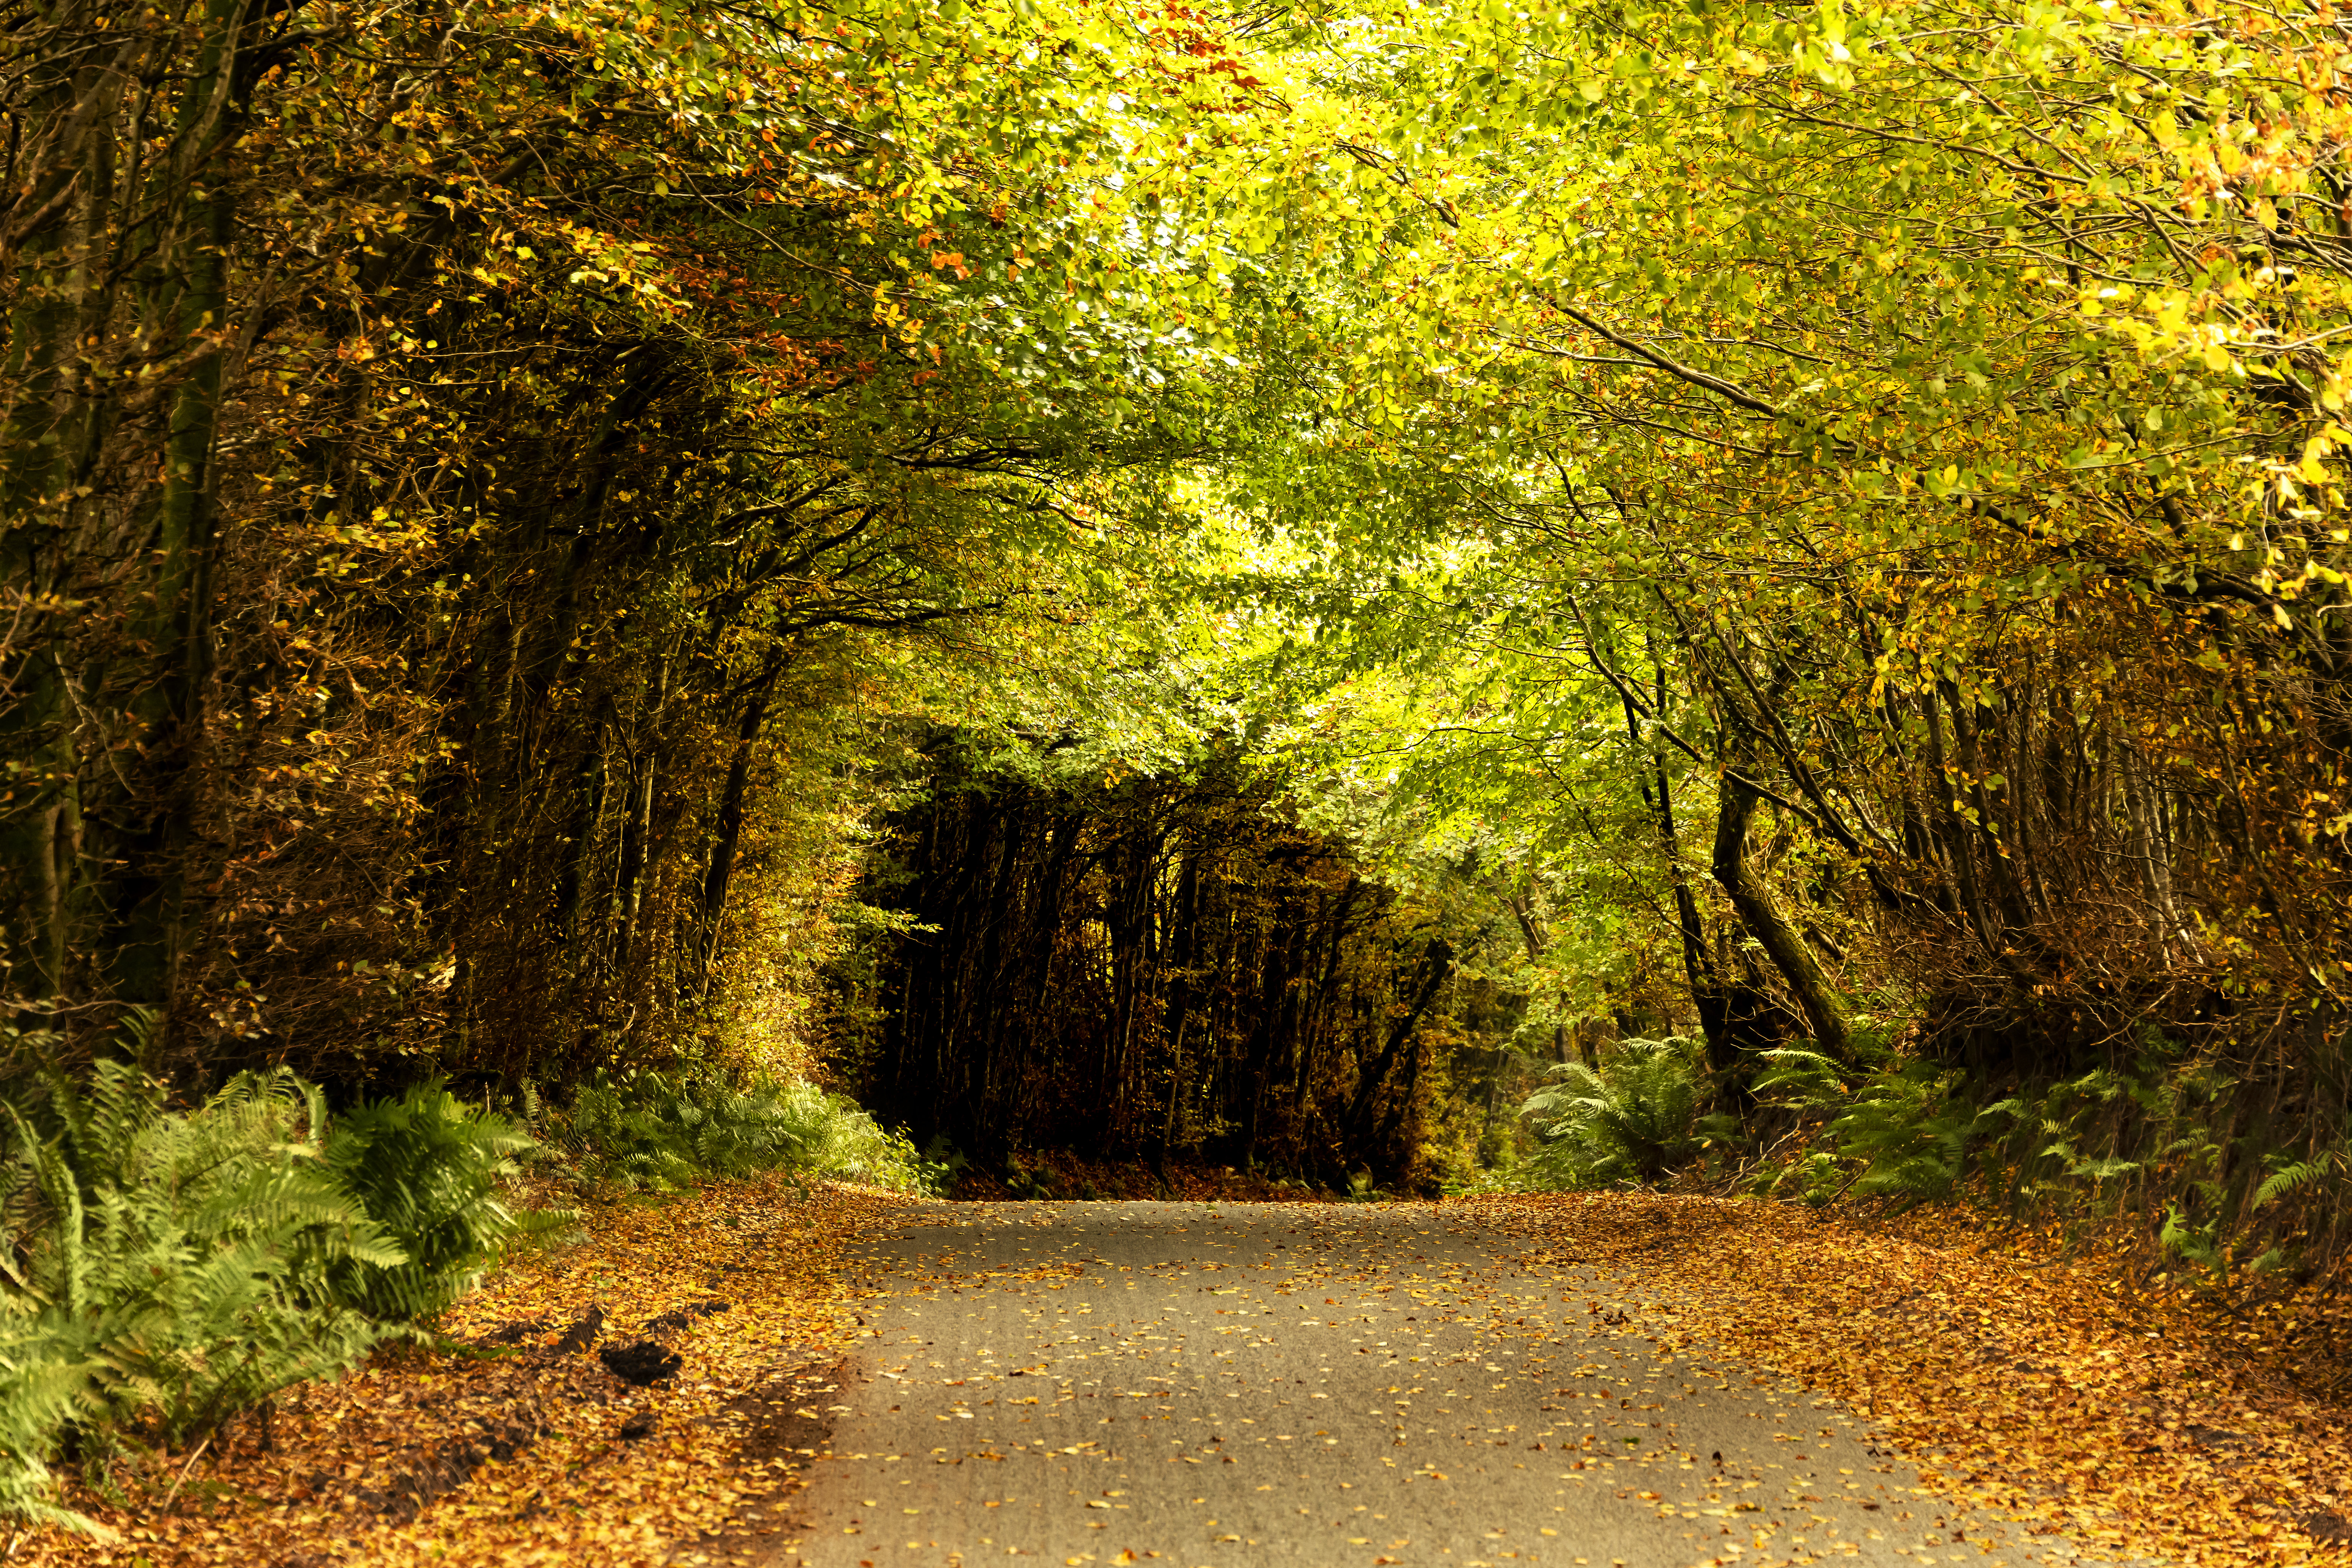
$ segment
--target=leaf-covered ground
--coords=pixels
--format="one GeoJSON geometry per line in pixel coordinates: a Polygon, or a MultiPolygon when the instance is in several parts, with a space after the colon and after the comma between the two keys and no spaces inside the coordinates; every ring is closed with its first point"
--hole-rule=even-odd
{"type": "Polygon", "coordinates": [[[953,1195],[961,1201],[990,1201],[1019,1198],[1282,1202],[1323,1201],[1323,1194],[1299,1184],[1231,1167],[1172,1163],[1161,1169],[1124,1162],[1088,1160],[1059,1150],[1028,1154],[1023,1168],[1028,1179],[1018,1192],[1003,1173],[967,1168],[956,1174],[953,1195]]]}
{"type": "MultiPolygon", "coordinates": [[[[667,1201],[592,1207],[583,1240],[517,1259],[445,1327],[469,1350],[389,1356],[357,1378],[282,1397],[272,1415],[241,1418],[202,1450],[119,1462],[111,1500],[83,1486],[73,1500],[121,1532],[111,1544],[44,1534],[18,1546],[41,1561],[93,1565],[724,1563],[771,1561],[808,1468],[825,1452],[856,1310],[841,1265],[856,1241],[888,1225],[903,1199],[859,1190],[748,1182],[667,1201]],[[607,1370],[599,1351],[679,1358],[675,1375],[639,1388],[607,1370]]],[[[1531,1275],[1572,1263],[1622,1271],[1633,1327],[1671,1347],[1700,1342],[1796,1376],[1868,1412],[1883,1436],[1950,1494],[2128,1555],[2200,1564],[2351,1563],[2346,1410],[2298,1393],[2233,1325],[2200,1317],[2179,1302],[2130,1299],[2089,1269],[2035,1267],[1956,1225],[1888,1226],[1763,1202],[1668,1196],[1468,1199],[1528,1242],[1531,1275]]]]}
{"type": "Polygon", "coordinates": [[[1486,1200],[1548,1253],[1621,1266],[1655,1295],[1644,1326],[1678,1342],[1702,1341],[1800,1377],[1872,1416],[1885,1437],[1948,1494],[2021,1514],[2121,1552],[2200,1564],[2352,1563],[2352,1425],[2344,1407],[2303,1394],[2234,1328],[2174,1300],[2131,1297],[2095,1271],[2032,1262],[1990,1245],[1965,1224],[1873,1226],[1847,1215],[1751,1200],[1616,1195],[1486,1200]]]}
{"type": "Polygon", "coordinates": [[[120,1466],[115,1502],[80,1488],[71,1501],[121,1532],[111,1545],[44,1534],[32,1550],[59,1563],[137,1565],[477,1563],[614,1563],[748,1560],[824,1435],[842,1340],[837,1258],[906,1200],[869,1190],[829,1186],[804,1199],[783,1182],[734,1183],[667,1201],[593,1205],[583,1215],[584,1238],[514,1260],[443,1327],[473,1352],[392,1354],[352,1379],[282,1395],[273,1415],[240,1418],[205,1450],[120,1466]],[[675,1376],[642,1389],[610,1373],[597,1353],[650,1342],[682,1358],[675,1376]],[[593,1314],[602,1313],[593,1342],[571,1349],[564,1336],[593,1314]]]}

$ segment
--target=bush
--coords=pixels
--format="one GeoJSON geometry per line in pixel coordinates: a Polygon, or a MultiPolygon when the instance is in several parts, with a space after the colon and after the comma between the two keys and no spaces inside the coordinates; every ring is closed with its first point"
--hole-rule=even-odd
{"type": "Polygon", "coordinates": [[[1622,1040],[1598,1072],[1580,1063],[1564,1064],[1549,1070],[1554,1082],[1537,1091],[1521,1107],[1533,1119],[1539,1143],[1528,1163],[1528,1174],[1543,1184],[1570,1188],[1638,1185],[1655,1182],[1697,1151],[1694,1125],[1706,1086],[1703,1047],[1685,1037],[1622,1040]]]}
{"type": "MultiPolygon", "coordinates": [[[[100,1061],[79,1087],[58,1074],[40,1077],[0,1110],[0,1518],[96,1528],[50,1501],[47,1463],[68,1426],[79,1425],[101,1448],[134,1428],[179,1444],[287,1386],[342,1372],[471,1291],[517,1231],[533,1228],[499,1200],[499,1186],[534,1143],[515,1126],[431,1083],[328,1120],[320,1090],[285,1071],[242,1075],[193,1111],[166,1110],[164,1088],[124,1062],[100,1061]]],[[[562,1123],[562,1137],[597,1179],[650,1188],[775,1168],[917,1188],[933,1167],[853,1105],[803,1083],[734,1089],[720,1079],[640,1074],[584,1086],[562,1123]]]]}
{"type": "Polygon", "coordinates": [[[88,1531],[91,1522],[48,1501],[51,1479],[46,1461],[62,1427],[85,1410],[84,1394],[93,1371],[84,1344],[57,1332],[58,1324],[0,1309],[0,1517],[15,1521],[43,1522],[88,1531]]]}
{"type": "Polygon", "coordinates": [[[903,1134],[886,1130],[855,1102],[806,1083],[795,1083],[782,1090],[781,1110],[800,1142],[797,1169],[814,1177],[855,1181],[880,1186],[940,1194],[954,1161],[926,1159],[903,1134]]]}
{"type": "MultiPolygon", "coordinates": [[[[2105,1123],[2110,1143],[2120,1135],[2121,1120],[2111,1109],[2126,1097],[2159,1127],[2164,1154],[2205,1151],[2201,1127],[2183,1113],[2186,1088],[2122,1079],[2104,1069],[1979,1105],[1958,1072],[1920,1058],[1895,1058],[1874,1070],[1853,1070],[1809,1049],[1791,1047],[1765,1052],[1770,1065],[1755,1088],[1790,1110],[1822,1116],[1833,1150],[1811,1152],[1798,1182],[1788,1180],[1800,1167],[1762,1174],[1757,1191],[1799,1194],[1816,1205],[1846,1194],[1920,1203],[1954,1194],[1974,1166],[2012,1174],[2012,1193],[2060,1189],[2077,1198],[2095,1200],[2107,1184],[2142,1171],[2144,1162],[2080,1148],[2095,1123],[2105,1123]],[[1837,1176],[1838,1166],[1860,1167],[1850,1176],[1837,1176]]],[[[2175,1233],[2190,1234],[2177,1225],[2167,1228],[2166,1246],[2175,1233]]]]}

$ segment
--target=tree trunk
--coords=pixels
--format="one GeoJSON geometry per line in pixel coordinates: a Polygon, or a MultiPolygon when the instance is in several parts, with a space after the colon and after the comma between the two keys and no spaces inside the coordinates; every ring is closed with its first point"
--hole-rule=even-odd
{"type": "Polygon", "coordinates": [[[781,670],[781,660],[772,660],[756,688],[750,693],[716,816],[713,839],[703,880],[698,964],[702,986],[707,996],[711,966],[716,956],[726,900],[746,815],[749,775],[774,681],[781,670]]]}
{"type": "Polygon", "coordinates": [[[1713,855],[1713,871],[1750,934],[1755,937],[1799,1004],[1819,1050],[1842,1061],[1849,1053],[1848,1027],[1842,1005],[1804,939],[1788,921],[1747,860],[1749,826],[1760,795],[1734,771],[1727,769],[1720,784],[1720,809],[1713,855]]]}
{"type": "MultiPolygon", "coordinates": [[[[1712,955],[1702,917],[1683,864],[1664,749],[1653,739],[1644,768],[1638,773],[1644,802],[1651,813],[1659,849],[1666,865],[1687,985],[1699,1020],[1711,1073],[1742,1111],[1753,1100],[1748,1088],[1748,1066],[1734,1021],[1735,1003],[1712,955]]],[[[1627,689],[1620,688],[1631,746],[1638,756],[1643,749],[1639,714],[1627,689]]],[[[1666,686],[1663,666],[1658,670],[1654,713],[1665,713],[1666,686]]],[[[1597,1069],[1596,1053],[1580,1035],[1586,1067],[1597,1069]]]]}
{"type": "MultiPolygon", "coordinates": [[[[186,857],[193,847],[197,775],[205,762],[205,691],[210,647],[210,586],[216,493],[215,462],[223,354],[214,351],[187,373],[171,401],[157,506],[148,525],[152,566],[145,614],[132,634],[145,647],[147,681],[130,704],[141,731],[138,797],[126,814],[130,830],[109,848],[102,899],[111,917],[100,947],[110,954],[114,1000],[157,1010],[161,1020],[158,1053],[175,1050],[173,1009],[188,934],[186,857]]],[[[164,340],[189,352],[227,333],[227,260],[234,217],[229,193],[197,161],[226,136],[238,110],[232,99],[246,10],[244,0],[209,0],[205,37],[175,132],[174,174],[191,182],[184,224],[162,251],[155,323],[164,340]]]]}
{"type": "Polygon", "coordinates": [[[1349,1111],[1348,1122],[1352,1135],[1360,1139],[1370,1127],[1370,1111],[1401,1050],[1413,1036],[1422,1018],[1434,1000],[1453,964],[1453,950],[1442,937],[1433,937],[1428,942],[1420,963],[1414,994],[1406,1013],[1393,1025],[1383,1047],[1373,1065],[1364,1072],[1349,1111]]]}

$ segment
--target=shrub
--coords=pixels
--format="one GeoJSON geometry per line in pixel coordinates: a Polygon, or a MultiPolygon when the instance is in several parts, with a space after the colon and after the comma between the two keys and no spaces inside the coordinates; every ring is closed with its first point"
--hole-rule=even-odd
{"type": "MultiPolygon", "coordinates": [[[[2094,1197],[2108,1184],[2143,1170],[2143,1162],[2080,1148],[2094,1121],[2105,1121],[2110,1141],[2117,1136],[2121,1119],[2103,1113],[2126,1096],[2152,1119],[2167,1124],[2165,1154],[2197,1149],[2196,1127],[2181,1116],[2182,1090],[2120,1078],[2104,1069],[1984,1104],[1978,1103],[1959,1073],[1921,1058],[1895,1058],[1875,1070],[1853,1071],[1810,1049],[1792,1047],[1765,1052],[1770,1065],[1755,1087],[1788,1109],[1822,1116],[1835,1153],[1815,1151],[1812,1160],[1860,1167],[1851,1177],[1834,1180],[1829,1164],[1801,1184],[1808,1202],[1821,1203],[1845,1193],[1916,1202],[1949,1196],[1967,1176],[1973,1162],[2011,1172],[2014,1189],[2032,1190],[2035,1180],[2063,1184],[2077,1196],[2094,1197]]],[[[1759,1190],[1790,1191],[1791,1184],[1775,1177],[1759,1190]]]]}
{"type": "MultiPolygon", "coordinates": [[[[138,1427],[170,1444],[191,1438],[285,1386],[341,1373],[472,1290],[512,1236],[533,1226],[499,1201],[499,1185],[534,1142],[512,1124],[430,1083],[328,1120],[320,1090],[285,1071],[242,1075],[194,1110],[168,1111],[164,1088],[125,1062],[100,1061],[79,1086],[59,1075],[39,1077],[0,1110],[0,1518],[96,1528],[50,1501],[47,1462],[68,1426],[80,1425],[102,1446],[138,1427]]],[[[586,1085],[563,1121],[563,1139],[600,1179],[651,1188],[778,1167],[912,1188],[929,1169],[911,1147],[852,1105],[803,1083],[734,1089],[719,1079],[643,1074],[586,1085]]]]}
{"type": "Polygon", "coordinates": [[[48,1501],[51,1478],[46,1463],[60,1429],[87,1408],[86,1392],[94,1371],[84,1338],[58,1331],[64,1325],[0,1308],[0,1519],[92,1531],[92,1522],[48,1501]]]}
{"type": "Polygon", "coordinates": [[[1686,1037],[1622,1040],[1598,1072],[1578,1062],[1551,1068],[1553,1081],[1527,1100],[1521,1111],[1534,1119],[1539,1143],[1528,1163],[1530,1175],[1546,1184],[1574,1189],[1654,1183],[1696,1151],[1694,1123],[1705,1089],[1703,1048],[1686,1037]]]}
{"type": "Polygon", "coordinates": [[[786,1089],[785,1099],[803,1142],[803,1170],[813,1175],[943,1196],[962,1157],[951,1153],[945,1159],[927,1157],[903,1132],[884,1128],[854,1101],[800,1082],[786,1089]]]}
{"type": "Polygon", "coordinates": [[[1808,1201],[1820,1202],[1844,1192],[1918,1201],[1948,1195],[1964,1175],[1972,1144],[2013,1107],[2010,1103],[1981,1109],[1964,1097],[1958,1074],[1917,1058],[1900,1060],[1884,1070],[1854,1075],[1836,1062],[1805,1047],[1789,1047],[1765,1052],[1769,1066],[1755,1085],[1759,1094],[1773,1094],[1792,1110],[1834,1112],[1826,1128],[1836,1145],[1836,1159],[1861,1165],[1854,1176],[1826,1187],[1819,1180],[1805,1184],[1808,1201]]]}

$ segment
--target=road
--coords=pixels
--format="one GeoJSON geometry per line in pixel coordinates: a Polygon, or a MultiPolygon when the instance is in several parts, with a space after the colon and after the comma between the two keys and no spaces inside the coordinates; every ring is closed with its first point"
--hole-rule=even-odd
{"type": "Polygon", "coordinates": [[[1924,1495],[1912,1468],[1874,1446],[1866,1422],[1763,1372],[1709,1356],[1664,1353],[1643,1336],[1640,1283],[1538,1255],[1457,1206],[1070,1203],[920,1205],[866,1257],[861,1341],[825,1458],[815,1463],[779,1563],[848,1568],[997,1562],[1231,1568],[1257,1563],[1474,1568],[1525,1563],[1648,1568],[1809,1563],[2018,1564],[2084,1561],[2064,1539],[2022,1537],[1924,1495]]]}

